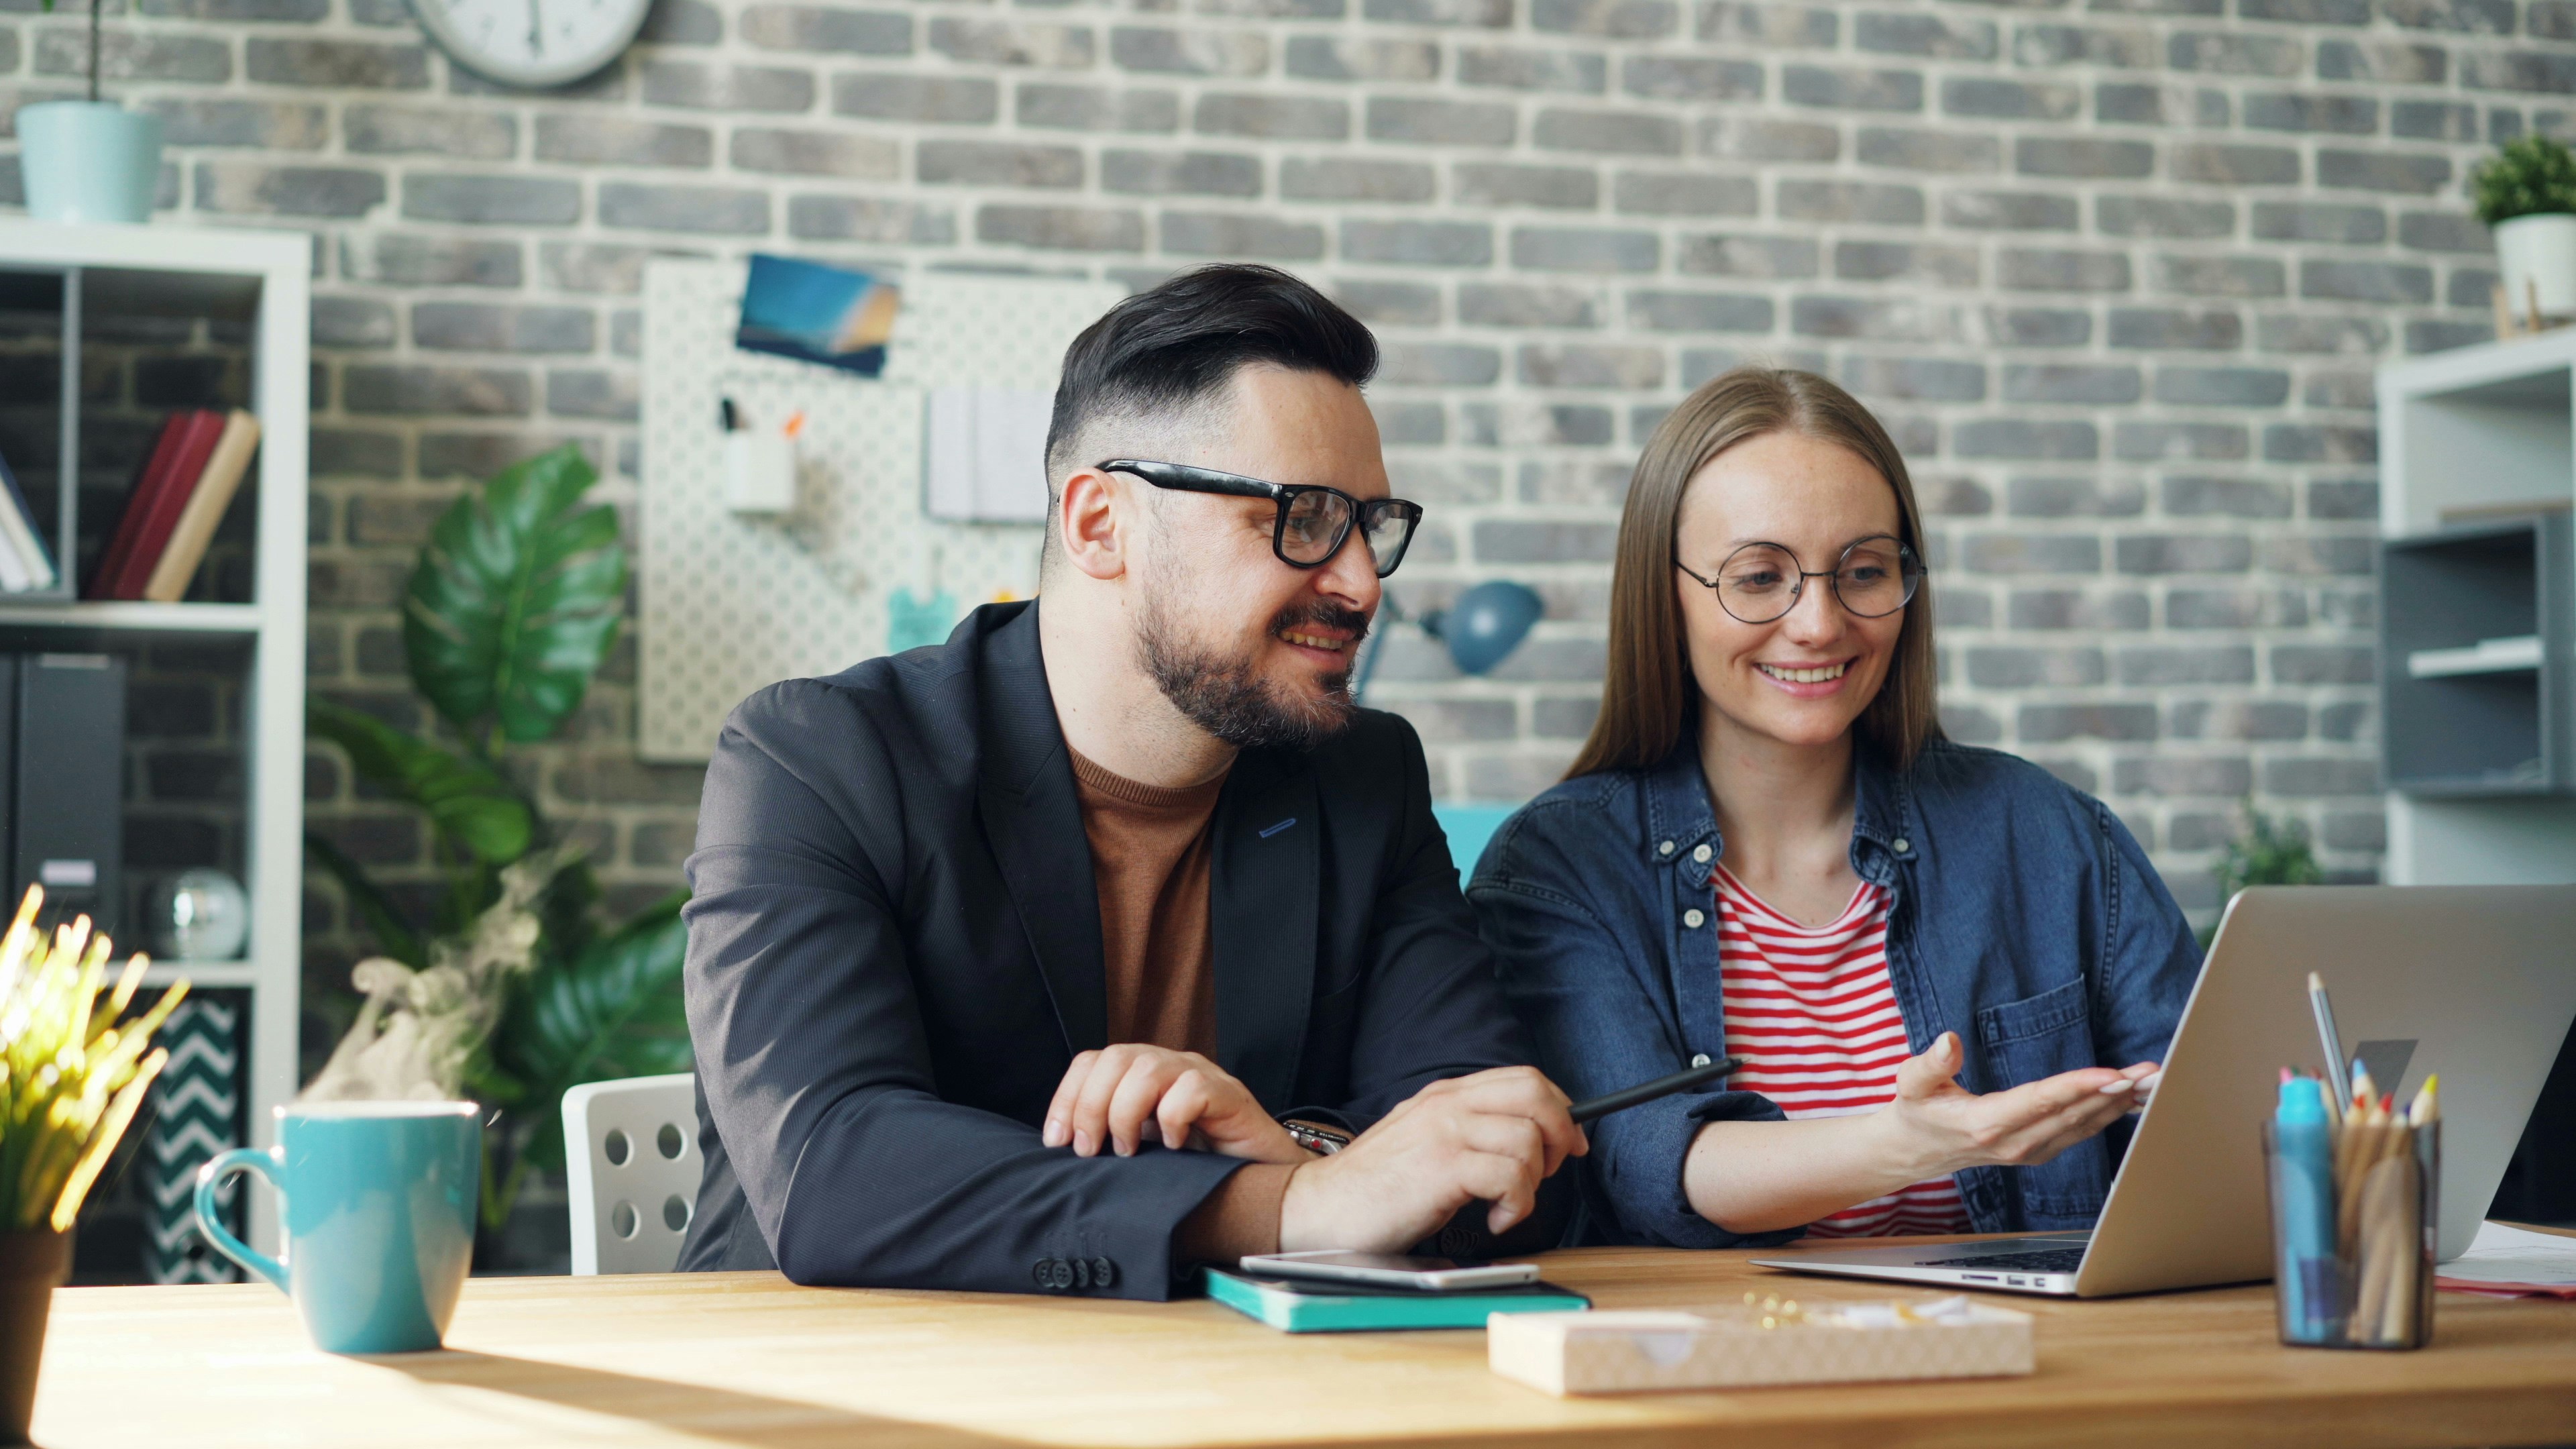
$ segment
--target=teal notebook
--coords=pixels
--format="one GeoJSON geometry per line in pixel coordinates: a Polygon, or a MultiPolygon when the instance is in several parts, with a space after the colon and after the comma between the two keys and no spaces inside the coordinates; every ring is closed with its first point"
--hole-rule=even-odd
{"type": "Polygon", "coordinates": [[[1544,1282],[1496,1289],[1436,1292],[1342,1284],[1300,1283],[1280,1278],[1258,1279],[1211,1268],[1203,1270],[1203,1286],[1210,1297],[1268,1325],[1291,1333],[1484,1327],[1488,1314],[1582,1310],[1591,1307],[1588,1298],[1544,1282]]]}

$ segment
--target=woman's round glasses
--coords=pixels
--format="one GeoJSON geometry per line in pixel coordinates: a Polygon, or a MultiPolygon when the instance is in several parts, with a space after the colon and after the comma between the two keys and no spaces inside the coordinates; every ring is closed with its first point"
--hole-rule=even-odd
{"type": "Polygon", "coordinates": [[[1713,578],[1705,577],[1676,560],[1674,565],[1694,581],[1712,590],[1729,616],[1748,624],[1765,624],[1786,616],[1797,604],[1807,579],[1825,577],[1844,610],[1859,618],[1885,617],[1908,604],[1916,592],[1924,570],[1911,549],[1893,537],[1873,536],[1848,544],[1833,570],[1805,571],[1794,552],[1781,545],[1759,541],[1742,545],[1728,556],[1713,578]]]}

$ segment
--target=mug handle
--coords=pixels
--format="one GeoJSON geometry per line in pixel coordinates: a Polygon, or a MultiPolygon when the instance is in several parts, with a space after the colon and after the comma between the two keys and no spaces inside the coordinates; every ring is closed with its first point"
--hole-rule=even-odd
{"type": "Polygon", "coordinates": [[[193,1208],[199,1229],[219,1252],[284,1291],[288,1291],[288,1265],[248,1247],[222,1224],[214,1196],[223,1179],[239,1171],[253,1171],[265,1179],[273,1190],[282,1191],[277,1177],[282,1165],[267,1152],[241,1147],[224,1152],[203,1165],[197,1173],[193,1208]]]}

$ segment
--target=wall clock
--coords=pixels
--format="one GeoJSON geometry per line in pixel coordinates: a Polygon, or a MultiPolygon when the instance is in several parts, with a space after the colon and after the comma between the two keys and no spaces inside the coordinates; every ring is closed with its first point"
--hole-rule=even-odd
{"type": "Polygon", "coordinates": [[[423,30],[458,63],[487,80],[524,89],[559,86],[587,77],[614,61],[637,36],[654,0],[408,0],[423,30]]]}

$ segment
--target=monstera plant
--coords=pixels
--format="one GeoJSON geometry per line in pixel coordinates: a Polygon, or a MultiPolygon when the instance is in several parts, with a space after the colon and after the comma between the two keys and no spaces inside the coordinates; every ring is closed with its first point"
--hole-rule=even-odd
{"type": "Polygon", "coordinates": [[[324,835],[307,833],[308,863],[336,880],[380,955],[360,963],[354,977],[367,1002],[308,1097],[467,1096],[499,1112],[499,1130],[487,1132],[482,1211],[488,1228],[503,1224],[529,1172],[561,1163],[560,1097],[586,1081],[688,1070],[690,1058],[679,988],[684,939],[677,893],[623,923],[605,920],[594,874],[539,810],[512,764],[511,749],[552,739],[579,706],[617,634],[628,570],[613,510],[583,501],[597,475],[569,444],[514,465],[459,499],[438,521],[418,557],[404,603],[403,638],[409,677],[441,727],[428,739],[318,696],[307,703],[310,734],[340,747],[363,782],[426,816],[443,884],[417,916],[324,835]]]}

